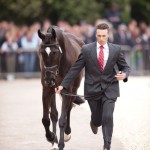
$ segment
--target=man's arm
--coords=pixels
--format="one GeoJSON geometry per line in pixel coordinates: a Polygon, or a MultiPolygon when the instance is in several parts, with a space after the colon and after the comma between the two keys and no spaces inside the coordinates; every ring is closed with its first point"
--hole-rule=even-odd
{"type": "Polygon", "coordinates": [[[116,76],[117,80],[124,80],[122,81],[127,82],[130,71],[130,68],[126,61],[124,57],[123,52],[121,49],[120,52],[117,62],[117,64],[119,71],[116,75],[115,78],[116,76]]]}
{"type": "Polygon", "coordinates": [[[59,87],[55,89],[56,94],[57,93],[60,93],[63,88],[68,89],[71,83],[75,80],[77,76],[85,65],[85,59],[83,54],[82,51],[78,57],[77,61],[75,63],[70,69],[68,73],[67,73],[60,86],[57,86],[59,87]]]}

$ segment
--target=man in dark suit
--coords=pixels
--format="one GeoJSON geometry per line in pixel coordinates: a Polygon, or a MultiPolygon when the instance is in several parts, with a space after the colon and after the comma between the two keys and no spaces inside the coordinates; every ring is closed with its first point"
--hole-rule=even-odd
{"type": "Polygon", "coordinates": [[[119,80],[124,80],[122,81],[127,82],[130,70],[130,68],[126,62],[123,55],[121,48],[119,45],[112,44],[108,42],[109,32],[109,26],[104,23],[97,25],[96,32],[96,37],[97,41],[83,46],[81,51],[82,51],[78,58],[76,62],[71,68],[67,74],[59,87],[55,89],[56,93],[60,93],[62,89],[69,89],[70,85],[79,73],[84,66],[85,70],[85,76],[84,93],[90,107],[91,111],[91,120],[90,125],[92,130],[94,134],[97,134],[98,127],[102,125],[102,130],[104,142],[104,150],[110,150],[111,141],[113,130],[113,115],[115,103],[119,94],[119,80]],[[116,73],[116,67],[119,70],[116,73]]]}

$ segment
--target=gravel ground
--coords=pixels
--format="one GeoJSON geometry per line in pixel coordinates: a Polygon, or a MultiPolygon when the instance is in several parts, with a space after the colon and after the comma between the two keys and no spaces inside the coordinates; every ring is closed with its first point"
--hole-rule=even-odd
{"type": "MultiPolygon", "coordinates": [[[[11,81],[0,80],[0,150],[51,150],[51,144],[46,141],[44,128],[41,122],[42,114],[42,104],[41,95],[42,87],[41,89],[40,79],[19,79],[11,81]]],[[[128,83],[120,82],[120,87],[121,97],[117,100],[115,108],[114,117],[114,131],[112,141],[112,150],[150,150],[150,86],[150,77],[130,77],[128,83]]],[[[70,141],[65,144],[65,150],[102,150],[103,142],[101,127],[97,135],[93,135],[91,131],[89,123],[90,121],[90,112],[87,103],[86,103],[72,109],[71,118],[72,137],[70,141]]],[[[79,94],[83,94],[83,82],[82,82],[78,92],[79,94]]],[[[58,108],[60,111],[60,103],[59,96],[57,96],[58,102],[58,108]]],[[[58,130],[59,133],[59,127],[58,130]]]]}

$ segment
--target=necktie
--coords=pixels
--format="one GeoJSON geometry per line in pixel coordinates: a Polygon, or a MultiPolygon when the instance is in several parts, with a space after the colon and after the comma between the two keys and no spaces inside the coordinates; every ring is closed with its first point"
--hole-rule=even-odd
{"type": "Polygon", "coordinates": [[[102,46],[100,46],[100,49],[98,61],[100,66],[100,70],[103,71],[104,67],[104,52],[103,51],[104,47],[102,46]]]}

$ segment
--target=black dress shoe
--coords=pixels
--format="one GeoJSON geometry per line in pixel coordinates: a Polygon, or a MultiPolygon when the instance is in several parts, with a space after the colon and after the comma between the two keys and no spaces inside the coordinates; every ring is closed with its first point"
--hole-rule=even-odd
{"type": "Polygon", "coordinates": [[[110,145],[109,148],[108,148],[104,146],[103,149],[104,150],[110,150],[110,145]]]}
{"type": "Polygon", "coordinates": [[[96,134],[97,134],[98,130],[98,126],[97,128],[95,125],[92,124],[94,123],[90,122],[90,125],[93,133],[96,134]]]}

